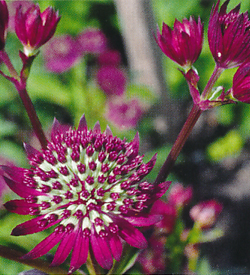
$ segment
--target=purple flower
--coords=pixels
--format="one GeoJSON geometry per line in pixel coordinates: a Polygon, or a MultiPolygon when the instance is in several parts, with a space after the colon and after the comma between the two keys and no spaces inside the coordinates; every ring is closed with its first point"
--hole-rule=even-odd
{"type": "Polygon", "coordinates": [[[3,50],[5,46],[5,44],[7,33],[8,23],[9,19],[9,15],[7,5],[5,1],[4,0],[0,0],[0,50],[3,50]]]}
{"type": "Polygon", "coordinates": [[[165,193],[171,182],[164,182],[158,185],[154,185],[142,180],[152,169],[156,160],[156,155],[147,164],[143,163],[143,158],[138,154],[139,144],[139,138],[137,134],[131,143],[113,136],[109,127],[102,133],[98,122],[92,130],[88,130],[84,115],[77,129],[61,130],[61,126],[57,120],[54,121],[51,136],[51,142],[47,144],[47,149],[40,152],[28,145],[24,145],[32,168],[28,169],[6,166],[2,167],[6,174],[5,181],[12,190],[25,199],[8,201],[5,206],[8,210],[23,215],[37,215],[34,219],[24,222],[13,229],[12,235],[17,236],[31,234],[56,226],[53,232],[32,250],[23,257],[27,259],[33,259],[44,255],[53,247],[60,242],[51,266],[62,264],[71,252],[70,274],[86,262],[87,257],[90,247],[97,262],[105,269],[110,269],[113,264],[113,258],[118,261],[121,257],[123,240],[132,246],[142,249],[148,246],[143,234],[133,226],[148,226],[159,221],[161,217],[157,215],[146,214],[144,210],[165,193]]]}
{"type": "Polygon", "coordinates": [[[218,202],[215,200],[208,200],[210,201],[205,201],[198,204],[192,207],[190,211],[190,217],[197,223],[198,223],[201,228],[209,228],[215,224],[217,218],[221,212],[223,208],[222,204],[218,202]]]}
{"type": "Polygon", "coordinates": [[[249,31],[250,23],[247,12],[239,15],[240,5],[238,5],[232,10],[228,14],[226,11],[229,0],[225,1],[223,5],[221,6],[220,11],[218,11],[220,0],[219,0],[214,8],[211,13],[208,30],[208,38],[210,49],[215,61],[219,67],[225,68],[229,68],[236,67],[243,63],[250,55],[250,33],[249,31]]]}
{"type": "Polygon", "coordinates": [[[193,195],[193,190],[191,186],[186,187],[186,188],[180,183],[175,183],[177,184],[173,185],[168,195],[168,202],[171,204],[175,205],[177,208],[182,207],[187,204],[189,204],[192,199],[193,195]]]}
{"type": "Polygon", "coordinates": [[[78,37],[78,42],[79,42],[82,53],[100,54],[101,53],[105,51],[107,47],[107,39],[103,32],[98,29],[90,28],[89,29],[85,29],[78,37]]]}
{"type": "Polygon", "coordinates": [[[24,46],[24,53],[28,56],[33,55],[34,51],[40,47],[48,41],[54,34],[58,23],[60,19],[58,12],[53,11],[52,7],[48,7],[45,11],[41,13],[38,5],[34,5],[25,12],[23,12],[21,5],[16,13],[15,22],[15,30],[18,37],[21,42],[24,46]]]}
{"type": "Polygon", "coordinates": [[[43,51],[43,55],[45,62],[45,66],[47,70],[52,72],[59,73],[65,72],[75,65],[76,65],[76,63],[80,61],[81,57],[81,52],[80,54],[78,43],[69,35],[63,35],[55,37],[45,45],[43,51]]]}
{"type": "Polygon", "coordinates": [[[250,63],[246,63],[241,65],[236,72],[233,78],[233,86],[230,90],[230,92],[234,99],[236,99],[239,101],[246,103],[250,103],[250,63]]]}
{"type": "Polygon", "coordinates": [[[124,93],[126,85],[126,76],[124,72],[120,69],[113,66],[102,66],[98,71],[96,76],[97,82],[102,90],[106,93],[107,96],[117,95],[118,96],[122,95],[124,93]]]}
{"type": "Polygon", "coordinates": [[[189,20],[185,18],[182,23],[175,19],[173,30],[167,25],[163,22],[162,31],[161,35],[159,29],[157,31],[157,42],[162,51],[166,55],[171,59],[183,67],[189,67],[196,61],[199,56],[202,49],[203,41],[203,25],[199,17],[197,24],[192,16],[189,20]]]}
{"type": "Polygon", "coordinates": [[[99,55],[98,59],[98,63],[102,66],[119,66],[121,62],[121,55],[119,51],[113,50],[107,50],[99,55]]]}
{"type": "Polygon", "coordinates": [[[112,99],[108,101],[107,105],[106,118],[121,130],[127,130],[136,127],[138,122],[141,118],[144,112],[140,103],[137,99],[132,99],[128,101],[126,101],[122,98],[119,97],[115,100],[112,99]]]}

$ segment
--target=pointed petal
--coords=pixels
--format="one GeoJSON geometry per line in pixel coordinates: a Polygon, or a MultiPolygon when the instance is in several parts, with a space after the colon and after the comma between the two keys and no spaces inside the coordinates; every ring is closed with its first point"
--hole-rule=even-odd
{"type": "Polygon", "coordinates": [[[83,115],[80,120],[78,128],[79,131],[87,131],[88,127],[87,129],[87,124],[86,120],[85,115],[83,115]]]}
{"type": "Polygon", "coordinates": [[[39,213],[38,206],[39,208],[39,204],[32,203],[28,203],[24,200],[11,200],[13,201],[8,201],[8,202],[4,204],[4,206],[8,211],[22,215],[36,215],[39,213]]]}
{"type": "MultiPolygon", "coordinates": [[[[172,182],[170,181],[165,181],[167,182],[163,182],[157,185],[154,190],[154,194],[152,195],[151,199],[154,201],[158,199],[164,195],[170,186],[172,182]]],[[[151,203],[153,202],[148,202],[151,203]]]]}
{"type": "Polygon", "coordinates": [[[147,242],[145,238],[142,233],[127,221],[125,219],[118,217],[115,215],[110,215],[110,216],[114,222],[118,225],[119,229],[119,236],[123,239],[129,244],[134,247],[141,249],[145,249],[147,246],[147,242]]]}
{"type": "Polygon", "coordinates": [[[101,130],[99,121],[97,121],[93,128],[93,133],[99,134],[100,132],[101,134],[101,130]]]}
{"type": "Polygon", "coordinates": [[[88,254],[89,248],[89,237],[84,237],[81,228],[79,228],[72,254],[70,265],[69,274],[73,273],[73,272],[79,268],[86,262],[88,254]]]}
{"type": "Polygon", "coordinates": [[[107,125],[105,132],[106,135],[108,136],[112,136],[113,135],[111,130],[109,126],[107,125]]]}
{"type": "Polygon", "coordinates": [[[163,216],[161,215],[157,215],[143,214],[145,215],[138,216],[134,216],[126,217],[126,220],[134,226],[150,226],[162,220],[163,216]]]}
{"type": "Polygon", "coordinates": [[[39,257],[45,254],[51,250],[64,236],[65,233],[64,232],[60,233],[56,232],[54,232],[51,234],[41,242],[34,248],[28,253],[21,258],[24,259],[34,259],[39,257]]]}
{"type": "Polygon", "coordinates": [[[41,216],[40,216],[33,219],[25,222],[17,226],[12,230],[11,235],[16,236],[31,234],[39,232],[44,230],[60,222],[63,219],[59,219],[52,222],[48,222],[48,224],[44,226],[40,226],[40,221],[44,220],[45,215],[41,216]]]}
{"type": "Polygon", "coordinates": [[[24,143],[24,147],[28,158],[30,159],[31,158],[35,155],[37,155],[41,153],[33,147],[26,143],[24,143]]]}
{"type": "Polygon", "coordinates": [[[25,185],[18,183],[4,176],[3,177],[4,180],[11,190],[21,197],[26,198],[30,196],[32,196],[47,195],[45,194],[40,192],[34,189],[26,187],[25,185]]]}
{"type": "Polygon", "coordinates": [[[53,142],[54,140],[54,138],[56,134],[60,133],[61,124],[59,122],[55,117],[52,125],[51,134],[51,138],[53,142]]]}
{"type": "Polygon", "coordinates": [[[71,231],[73,232],[66,233],[66,234],[63,238],[59,246],[58,247],[53,260],[50,266],[56,266],[61,264],[65,261],[69,254],[72,249],[76,239],[78,231],[76,230],[71,231]]]}
{"type": "Polygon", "coordinates": [[[116,261],[120,261],[122,253],[122,249],[123,249],[121,241],[118,235],[114,234],[113,233],[110,237],[109,241],[109,245],[111,250],[111,252],[113,256],[116,261]]]}
{"type": "Polygon", "coordinates": [[[111,255],[110,249],[107,243],[107,239],[106,238],[102,238],[95,232],[90,236],[91,244],[95,258],[100,266],[104,268],[105,269],[111,269],[111,268],[113,264],[112,253],[111,255]]]}
{"type": "Polygon", "coordinates": [[[22,184],[24,177],[24,173],[25,169],[24,168],[20,168],[13,165],[13,166],[0,165],[0,168],[12,179],[17,183],[22,184]]]}

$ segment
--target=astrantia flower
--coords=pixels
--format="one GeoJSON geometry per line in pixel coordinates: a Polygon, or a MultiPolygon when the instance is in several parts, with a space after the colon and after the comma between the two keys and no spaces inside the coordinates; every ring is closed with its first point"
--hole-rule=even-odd
{"type": "Polygon", "coordinates": [[[126,100],[125,101],[123,97],[117,97],[116,100],[108,100],[107,105],[106,118],[121,130],[126,130],[131,129],[136,127],[138,122],[141,118],[144,112],[144,111],[139,100],[135,98],[130,100],[126,100]]]}
{"type": "Polygon", "coordinates": [[[161,35],[159,30],[157,30],[157,42],[162,51],[166,55],[171,59],[180,65],[184,67],[189,67],[196,61],[199,56],[202,49],[203,41],[203,25],[199,17],[197,24],[193,17],[190,17],[190,19],[184,19],[182,23],[176,19],[174,25],[173,30],[167,25],[163,22],[162,33],[161,35]]]}
{"type": "Polygon", "coordinates": [[[119,51],[115,50],[107,50],[99,55],[98,59],[98,63],[102,66],[119,66],[121,62],[121,55],[119,51]]]}
{"type": "Polygon", "coordinates": [[[0,0],[0,50],[4,50],[3,49],[5,45],[5,40],[6,40],[8,24],[9,16],[7,5],[5,1],[4,0],[0,0]]]}
{"type": "Polygon", "coordinates": [[[218,202],[215,200],[208,200],[210,201],[205,201],[198,204],[191,208],[190,213],[190,217],[197,223],[198,223],[201,228],[208,228],[212,226],[213,226],[216,221],[217,218],[221,212],[223,208],[222,204],[218,202]]]}
{"type": "Polygon", "coordinates": [[[24,13],[21,6],[17,10],[15,20],[15,30],[18,37],[24,47],[24,52],[27,56],[32,55],[34,51],[46,43],[54,34],[58,23],[60,19],[58,12],[56,12],[49,6],[45,11],[41,13],[38,5],[34,5],[25,12],[24,13]]]}
{"type": "Polygon", "coordinates": [[[250,26],[250,22],[248,18],[248,12],[240,14],[239,15],[240,5],[238,5],[232,10],[228,13],[226,13],[227,6],[230,0],[225,1],[225,3],[221,6],[220,11],[218,11],[220,0],[219,0],[214,8],[211,13],[208,30],[208,38],[210,49],[215,60],[218,66],[225,68],[230,68],[239,66],[243,62],[250,56],[250,34],[249,30],[250,26]]]}
{"type": "Polygon", "coordinates": [[[116,95],[119,96],[123,94],[125,90],[126,84],[126,76],[124,72],[120,69],[113,66],[102,66],[98,71],[96,76],[97,80],[97,82],[100,87],[105,93],[108,96],[116,95]]]}
{"type": "Polygon", "coordinates": [[[46,69],[52,72],[59,73],[65,72],[71,68],[79,62],[81,58],[81,54],[79,50],[78,43],[69,35],[63,35],[55,37],[44,46],[43,52],[43,56],[45,61],[45,65],[46,69]]]}
{"type": "Polygon", "coordinates": [[[96,260],[104,269],[111,269],[114,258],[119,261],[121,256],[123,240],[133,246],[141,249],[147,247],[147,242],[143,235],[135,226],[147,226],[159,221],[160,215],[145,214],[144,210],[157,199],[164,194],[170,183],[166,182],[156,185],[141,180],[152,170],[156,160],[155,155],[146,165],[138,154],[139,140],[137,134],[132,142],[127,142],[112,135],[109,127],[102,134],[99,124],[96,124],[93,130],[88,130],[84,116],[77,130],[61,128],[60,124],[55,120],[51,135],[51,142],[47,144],[47,149],[40,152],[30,146],[26,145],[26,150],[32,167],[28,169],[4,166],[3,168],[6,173],[5,181],[12,190],[25,199],[9,201],[4,205],[7,209],[18,214],[28,215],[38,215],[38,217],[18,225],[11,233],[16,236],[31,234],[44,230],[52,226],[56,226],[53,233],[46,238],[23,258],[32,259],[43,255],[60,242],[51,265],[58,265],[65,261],[71,251],[70,273],[79,268],[86,261],[90,245],[96,260]]]}
{"type": "Polygon", "coordinates": [[[178,209],[178,207],[182,207],[187,204],[192,200],[193,192],[193,190],[191,186],[189,186],[185,188],[181,183],[178,183],[173,185],[168,195],[168,201],[169,203],[175,205],[178,209]]]}
{"type": "Polygon", "coordinates": [[[231,95],[237,100],[246,103],[250,103],[250,63],[246,63],[246,64],[241,65],[236,72],[233,78],[233,86],[230,90],[231,95]]]}
{"type": "Polygon", "coordinates": [[[81,49],[83,53],[98,54],[102,53],[103,52],[107,49],[107,39],[103,32],[101,30],[93,28],[90,28],[83,31],[83,32],[79,34],[78,39],[81,49]]]}

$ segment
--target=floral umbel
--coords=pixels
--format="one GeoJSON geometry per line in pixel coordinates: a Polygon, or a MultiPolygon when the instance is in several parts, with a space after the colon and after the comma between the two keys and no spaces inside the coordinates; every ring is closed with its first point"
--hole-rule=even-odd
{"type": "Polygon", "coordinates": [[[159,185],[154,185],[142,180],[152,169],[156,160],[156,155],[146,165],[138,154],[139,140],[137,134],[132,142],[127,142],[112,135],[109,127],[103,134],[98,123],[93,130],[88,130],[84,116],[77,130],[70,129],[64,132],[59,123],[55,121],[52,129],[51,140],[48,144],[46,149],[40,152],[28,145],[25,146],[32,167],[28,169],[4,166],[2,167],[9,177],[4,179],[12,190],[25,199],[9,201],[4,205],[8,210],[22,215],[38,215],[38,217],[19,225],[11,233],[16,236],[31,234],[44,230],[52,226],[56,225],[55,231],[39,244],[23,258],[30,259],[39,257],[45,254],[60,241],[60,244],[51,265],[58,265],[65,261],[72,249],[72,254],[70,266],[70,272],[74,271],[86,262],[90,245],[98,263],[105,269],[111,269],[114,257],[119,262],[122,252],[122,240],[135,247],[142,249],[147,247],[147,242],[143,235],[135,226],[147,226],[160,220],[160,215],[148,215],[142,211],[164,194],[171,182],[165,182],[159,185]]]}

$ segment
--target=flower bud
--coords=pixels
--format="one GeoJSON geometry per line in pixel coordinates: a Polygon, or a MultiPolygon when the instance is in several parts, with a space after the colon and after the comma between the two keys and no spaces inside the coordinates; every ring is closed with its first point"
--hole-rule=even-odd
{"type": "Polygon", "coordinates": [[[3,50],[5,45],[6,35],[7,37],[7,31],[8,25],[9,15],[6,3],[4,0],[0,0],[0,50],[3,50]]]}
{"type": "Polygon", "coordinates": [[[52,7],[48,7],[45,11],[41,13],[38,5],[34,5],[25,12],[23,12],[21,5],[17,10],[15,18],[15,30],[18,37],[24,47],[24,53],[28,56],[33,55],[35,50],[36,50],[48,41],[54,34],[58,23],[60,19],[58,12],[53,11],[52,7]]]}

